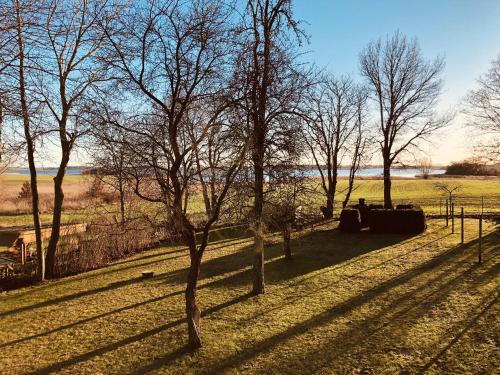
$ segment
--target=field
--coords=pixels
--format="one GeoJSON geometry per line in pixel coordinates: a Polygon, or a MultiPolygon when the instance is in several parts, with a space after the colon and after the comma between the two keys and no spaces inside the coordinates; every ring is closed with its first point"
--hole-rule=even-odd
{"type": "MultiPolygon", "coordinates": [[[[466,213],[480,213],[483,198],[485,212],[500,213],[500,178],[488,179],[445,179],[441,178],[428,180],[418,179],[393,179],[392,192],[394,204],[411,202],[421,205],[428,214],[435,214],[444,213],[444,195],[435,189],[435,183],[459,184],[461,188],[456,195],[456,208],[464,207],[466,213]]],[[[31,217],[29,213],[29,201],[21,202],[16,198],[21,188],[23,182],[30,180],[28,175],[5,174],[0,176],[0,226],[21,225],[31,223],[31,217]]],[[[96,212],[95,203],[85,195],[90,186],[90,176],[67,175],[65,179],[64,187],[65,193],[65,207],[63,217],[63,222],[78,222],[87,221],[96,212]]],[[[351,197],[351,203],[357,203],[357,198],[366,198],[369,203],[382,203],[383,197],[383,181],[379,179],[363,179],[356,182],[356,188],[351,197]]],[[[52,202],[52,176],[42,175],[38,177],[41,199],[42,223],[50,223],[51,219],[50,209],[52,202]]],[[[313,204],[319,206],[325,204],[317,181],[310,181],[311,186],[319,193],[310,198],[313,204]]],[[[203,212],[203,203],[200,193],[191,199],[190,208],[192,212],[203,212]]],[[[342,192],[346,186],[346,180],[340,180],[338,188],[337,202],[337,210],[340,210],[344,196],[342,192]]],[[[116,207],[108,207],[108,211],[116,211],[116,207]]]]}
{"type": "Polygon", "coordinates": [[[6,293],[0,295],[0,349],[0,369],[3,374],[60,372],[69,374],[82,373],[199,373],[203,374],[240,373],[357,373],[361,374],[442,373],[494,373],[500,366],[499,351],[500,313],[498,304],[499,274],[500,227],[491,222],[485,222],[484,259],[482,266],[477,265],[477,220],[466,219],[465,245],[459,245],[460,237],[441,225],[443,221],[431,220],[427,232],[419,236],[359,234],[341,234],[332,223],[295,233],[293,241],[294,260],[288,262],[283,258],[278,236],[269,235],[266,256],[267,294],[251,298],[247,293],[250,289],[251,239],[243,232],[238,236],[229,238],[223,230],[215,231],[203,263],[198,296],[203,313],[202,328],[205,347],[195,354],[186,354],[183,292],[188,262],[187,251],[182,247],[164,247],[148,251],[98,270],[6,293]],[[137,278],[144,269],[155,270],[155,277],[146,281],[137,278]]]}
{"type": "MultiPolygon", "coordinates": [[[[30,179],[30,175],[14,174],[5,174],[0,176],[0,226],[22,225],[32,223],[32,218],[30,212],[30,203],[29,199],[18,200],[17,197],[24,182],[30,179]]],[[[89,185],[89,177],[78,175],[66,175],[63,186],[66,202],[63,217],[63,222],[76,221],[81,221],[81,217],[85,212],[85,208],[92,204],[84,197],[89,185]]],[[[40,201],[41,219],[42,223],[51,223],[51,211],[53,196],[53,176],[49,175],[40,175],[38,178],[40,201]]]]}

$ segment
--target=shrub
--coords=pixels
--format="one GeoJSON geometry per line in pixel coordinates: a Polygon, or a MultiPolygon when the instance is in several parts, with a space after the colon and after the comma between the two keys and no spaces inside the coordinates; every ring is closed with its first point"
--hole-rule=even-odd
{"type": "Polygon", "coordinates": [[[426,228],[426,222],[425,215],[422,209],[418,207],[412,207],[414,208],[400,209],[373,209],[369,211],[369,226],[371,231],[382,233],[410,233],[414,234],[423,232],[426,228]]]}
{"type": "Polygon", "coordinates": [[[361,218],[360,213],[358,209],[350,208],[346,208],[348,209],[343,209],[340,216],[340,220],[339,229],[344,232],[359,232],[361,229],[361,218]]]}
{"type": "Polygon", "coordinates": [[[22,186],[21,189],[18,194],[17,198],[22,200],[27,199],[25,200],[31,199],[32,195],[31,189],[31,185],[29,181],[25,181],[22,186]]]}
{"type": "Polygon", "coordinates": [[[57,277],[61,277],[73,274],[76,274],[101,267],[115,260],[127,257],[133,254],[150,248],[167,239],[161,228],[157,229],[153,228],[147,222],[135,221],[128,222],[123,226],[111,223],[106,223],[106,219],[103,219],[101,223],[94,224],[90,224],[86,232],[63,237],[60,241],[58,245],[55,269],[55,273],[57,277]]]}
{"type": "Polygon", "coordinates": [[[491,176],[498,175],[499,171],[495,167],[486,165],[476,160],[471,159],[458,162],[453,162],[446,167],[445,175],[461,175],[484,176],[491,176]]]}
{"type": "Polygon", "coordinates": [[[108,204],[115,202],[118,198],[116,192],[110,191],[110,189],[106,189],[106,186],[102,179],[95,175],[87,189],[88,190],[84,193],[84,197],[88,199],[94,199],[102,202],[108,204]]]}

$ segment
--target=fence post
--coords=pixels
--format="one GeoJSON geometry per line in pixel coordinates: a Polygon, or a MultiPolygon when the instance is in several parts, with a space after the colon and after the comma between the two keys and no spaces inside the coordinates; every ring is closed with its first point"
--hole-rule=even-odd
{"type": "Polygon", "coordinates": [[[446,204],[445,202],[446,210],[445,216],[446,218],[446,227],[448,227],[448,212],[449,210],[448,199],[446,199],[446,204]]]}
{"type": "Polygon", "coordinates": [[[464,209],[465,208],[461,207],[461,244],[465,243],[464,242],[464,209]]]}
{"type": "Polygon", "coordinates": [[[451,214],[452,230],[452,234],[454,234],[455,225],[454,224],[454,202],[451,202],[451,214]]]}
{"type": "Polygon", "coordinates": [[[479,243],[478,260],[479,264],[483,263],[482,262],[482,219],[483,219],[482,215],[480,215],[479,222],[479,243]]]}

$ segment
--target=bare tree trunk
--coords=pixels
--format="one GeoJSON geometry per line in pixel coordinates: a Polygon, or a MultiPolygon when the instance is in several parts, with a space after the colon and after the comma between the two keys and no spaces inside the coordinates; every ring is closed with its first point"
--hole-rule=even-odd
{"type": "Polygon", "coordinates": [[[325,219],[329,219],[333,218],[334,201],[335,189],[333,186],[332,182],[330,180],[328,190],[326,196],[326,206],[322,212],[325,219]]]}
{"type": "Polygon", "coordinates": [[[201,183],[202,189],[202,193],[204,201],[205,207],[205,209],[207,217],[210,217],[211,215],[212,210],[211,205],[210,198],[208,194],[208,190],[205,182],[203,182],[201,183]]]}
{"type": "MultiPolygon", "coordinates": [[[[2,162],[3,157],[3,146],[2,139],[3,121],[3,99],[1,93],[0,96],[0,162],[2,162]]],[[[0,171],[1,173],[1,169],[0,171]]]]}
{"type": "Polygon", "coordinates": [[[37,175],[34,157],[34,142],[30,127],[30,119],[26,95],[26,87],[24,67],[24,44],[22,28],[23,22],[21,15],[19,0],[15,0],[17,35],[19,54],[19,88],[24,131],[27,147],[27,154],[30,173],[30,182],[32,197],[32,211],[36,242],[37,264],[37,276],[40,281],[45,280],[45,262],[42,244],[41,227],[39,212],[39,199],[37,183],[37,175]]]}
{"type": "Polygon", "coordinates": [[[350,199],[350,197],[352,193],[354,185],[354,180],[355,176],[354,173],[351,172],[349,176],[348,185],[347,191],[345,197],[343,201],[342,206],[344,208],[346,207],[350,199]]]}
{"type": "Polygon", "coordinates": [[[348,185],[345,197],[343,201],[342,206],[344,208],[346,207],[350,199],[350,197],[354,188],[354,183],[356,175],[356,173],[359,167],[360,159],[361,155],[360,154],[360,150],[359,143],[357,143],[355,148],[354,155],[349,174],[348,183],[348,185]]]}
{"type": "Polygon", "coordinates": [[[264,180],[262,164],[260,160],[254,160],[255,182],[254,192],[255,196],[254,201],[254,226],[253,230],[254,234],[254,260],[253,264],[254,276],[252,293],[256,295],[265,293],[264,268],[264,244],[263,223],[262,216],[264,195],[263,194],[263,190],[264,180]]]}
{"type": "Polygon", "coordinates": [[[67,165],[68,165],[70,152],[66,149],[64,147],[60,165],[57,173],[54,179],[54,202],[51,234],[47,250],[47,256],[46,260],[47,274],[47,278],[55,278],[55,262],[57,246],[60,238],[60,233],[62,209],[64,198],[64,193],[62,187],[63,182],[67,165]]]}
{"type": "Polygon", "coordinates": [[[384,156],[383,174],[384,188],[384,208],[388,209],[393,208],[391,194],[391,179],[390,172],[391,164],[389,160],[384,156]]]}
{"type": "Polygon", "coordinates": [[[125,194],[123,184],[123,183],[120,179],[119,185],[120,205],[120,210],[121,224],[124,225],[126,220],[125,209],[125,194]]]}
{"type": "Polygon", "coordinates": [[[203,176],[203,172],[201,166],[197,149],[195,153],[195,158],[198,171],[198,176],[199,178],[202,191],[203,201],[204,199],[205,210],[207,217],[211,216],[212,209],[211,204],[210,197],[209,197],[207,185],[203,176]]]}
{"type": "Polygon", "coordinates": [[[283,248],[286,260],[287,259],[292,259],[291,244],[290,245],[292,227],[292,223],[288,221],[284,223],[283,230],[283,248]]]}
{"type": "Polygon", "coordinates": [[[196,290],[200,267],[201,259],[197,251],[193,236],[190,246],[190,266],[187,281],[187,286],[185,292],[186,314],[188,326],[188,344],[190,348],[194,350],[202,347],[200,318],[201,314],[196,302],[196,290]]]}

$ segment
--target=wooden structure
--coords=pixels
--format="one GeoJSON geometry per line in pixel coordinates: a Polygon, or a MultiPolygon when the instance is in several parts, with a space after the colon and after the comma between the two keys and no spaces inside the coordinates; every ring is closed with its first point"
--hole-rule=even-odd
{"type": "MultiPolygon", "coordinates": [[[[0,228],[0,247],[2,246],[7,248],[7,252],[2,255],[2,258],[14,259],[18,263],[24,264],[31,256],[28,246],[36,241],[35,232],[32,226],[18,226],[16,227],[8,227],[0,228]]],[[[61,237],[64,236],[72,235],[86,231],[86,224],[70,224],[66,225],[61,225],[60,232],[61,237]]],[[[42,240],[46,240],[50,238],[51,234],[51,226],[42,226],[42,240]]]]}

